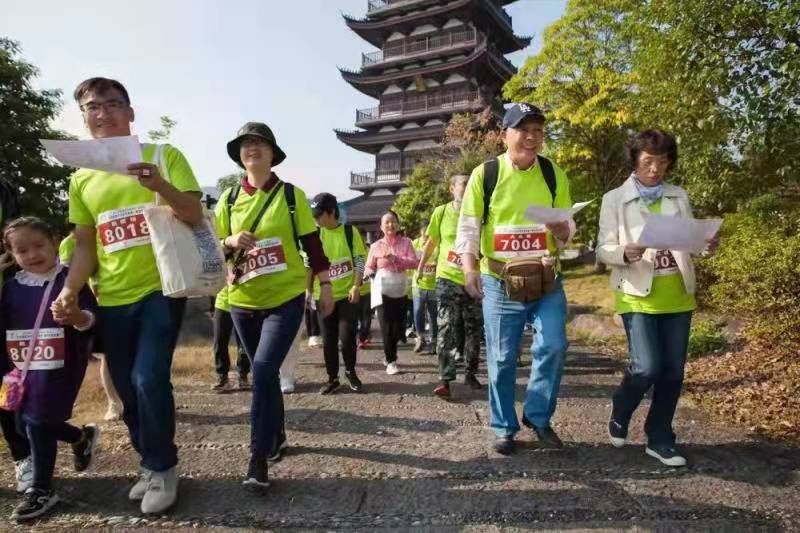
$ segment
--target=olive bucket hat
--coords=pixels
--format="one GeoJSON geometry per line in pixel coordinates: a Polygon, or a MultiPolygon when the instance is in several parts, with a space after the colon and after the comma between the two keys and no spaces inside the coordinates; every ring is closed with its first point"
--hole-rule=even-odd
{"type": "Polygon", "coordinates": [[[273,132],[266,124],[257,122],[248,122],[239,130],[237,136],[227,144],[227,152],[231,159],[239,165],[243,167],[240,157],[240,146],[244,138],[248,136],[253,136],[262,139],[271,146],[273,153],[272,167],[276,166],[286,159],[286,155],[283,151],[277,144],[273,132]]]}

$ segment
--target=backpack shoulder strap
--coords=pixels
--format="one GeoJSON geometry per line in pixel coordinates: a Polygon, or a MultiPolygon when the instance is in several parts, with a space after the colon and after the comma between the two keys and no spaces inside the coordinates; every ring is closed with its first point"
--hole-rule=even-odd
{"type": "Polygon", "coordinates": [[[554,168],[552,162],[548,159],[542,156],[538,156],[538,158],[544,178],[552,197],[552,206],[555,207],[557,187],[557,185],[554,168]]]}
{"type": "Polygon", "coordinates": [[[236,183],[228,189],[228,195],[226,199],[227,212],[228,228],[231,233],[232,233],[231,217],[232,209],[238,197],[241,187],[240,183],[236,183]]]}
{"type": "Polygon", "coordinates": [[[484,169],[483,184],[483,198],[484,204],[482,224],[484,225],[487,223],[491,199],[497,183],[499,171],[499,165],[498,161],[495,157],[494,159],[487,161],[483,164],[484,169]]]}
{"type": "Polygon", "coordinates": [[[354,257],[354,252],[353,241],[354,237],[353,232],[353,226],[348,224],[344,224],[344,231],[348,248],[352,257],[354,257]]]}
{"type": "Polygon", "coordinates": [[[296,205],[296,198],[294,185],[288,182],[283,182],[284,192],[285,199],[288,207],[294,240],[297,250],[300,251],[301,247],[299,236],[297,230],[295,219],[296,205]]]}

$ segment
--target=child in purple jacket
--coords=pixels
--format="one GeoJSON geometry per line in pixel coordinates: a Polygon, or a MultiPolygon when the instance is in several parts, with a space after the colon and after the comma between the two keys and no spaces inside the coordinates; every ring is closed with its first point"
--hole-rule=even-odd
{"type": "Polygon", "coordinates": [[[84,377],[91,348],[90,330],[94,324],[96,303],[90,289],[84,288],[80,295],[80,311],[67,317],[59,323],[54,320],[50,307],[60,291],[67,274],[67,268],[57,262],[58,245],[54,231],[43,221],[34,217],[23,217],[9,222],[3,234],[6,249],[10,251],[20,271],[4,285],[0,307],[0,317],[6,344],[6,355],[1,365],[4,374],[14,366],[22,369],[29,352],[37,315],[49,285],[52,285],[44,310],[33,356],[25,382],[25,391],[19,413],[29,440],[33,465],[33,486],[26,491],[10,518],[17,520],[33,519],[49,511],[59,500],[52,486],[58,440],[72,444],[75,470],[80,472],[90,468],[99,434],[94,424],[77,428],[67,422],[72,416],[72,409],[84,377]]]}

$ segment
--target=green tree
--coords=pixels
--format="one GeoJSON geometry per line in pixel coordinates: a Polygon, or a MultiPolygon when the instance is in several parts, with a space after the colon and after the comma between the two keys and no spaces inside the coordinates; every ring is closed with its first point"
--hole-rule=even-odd
{"type": "Polygon", "coordinates": [[[0,175],[15,187],[21,190],[24,212],[45,218],[60,229],[66,225],[68,180],[71,170],[66,167],[54,164],[40,144],[38,139],[66,139],[71,138],[63,132],[54,130],[51,125],[61,109],[60,90],[34,90],[33,83],[39,71],[21,58],[19,45],[11,40],[0,38],[0,128],[0,175]]]}
{"type": "Polygon", "coordinates": [[[148,131],[148,137],[151,142],[155,143],[164,142],[168,142],[171,135],[177,124],[177,122],[168,116],[165,115],[160,117],[160,129],[148,131]]]}
{"type": "Polygon", "coordinates": [[[393,208],[400,218],[403,229],[411,236],[415,237],[422,222],[430,218],[431,213],[435,207],[448,201],[449,194],[447,188],[431,162],[423,162],[416,165],[412,173],[405,181],[405,186],[396,199],[393,208]]]}
{"type": "Polygon", "coordinates": [[[216,185],[218,191],[221,193],[228,188],[233,186],[240,182],[244,175],[242,172],[235,172],[218,178],[216,185]]]}

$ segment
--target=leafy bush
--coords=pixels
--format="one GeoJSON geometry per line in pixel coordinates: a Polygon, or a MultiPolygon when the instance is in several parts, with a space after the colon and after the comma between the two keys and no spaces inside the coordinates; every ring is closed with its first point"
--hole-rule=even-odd
{"type": "Polygon", "coordinates": [[[800,210],[773,195],[766,195],[753,200],[743,212],[726,216],[723,227],[722,244],[716,255],[698,263],[702,280],[710,283],[709,302],[719,309],[746,319],[748,324],[745,333],[749,339],[768,345],[771,351],[788,351],[795,354],[800,348],[800,234],[800,210]]]}
{"type": "Polygon", "coordinates": [[[722,328],[724,324],[703,320],[697,320],[692,325],[689,338],[688,353],[689,357],[695,357],[713,352],[725,347],[727,342],[723,333],[722,328]]]}

